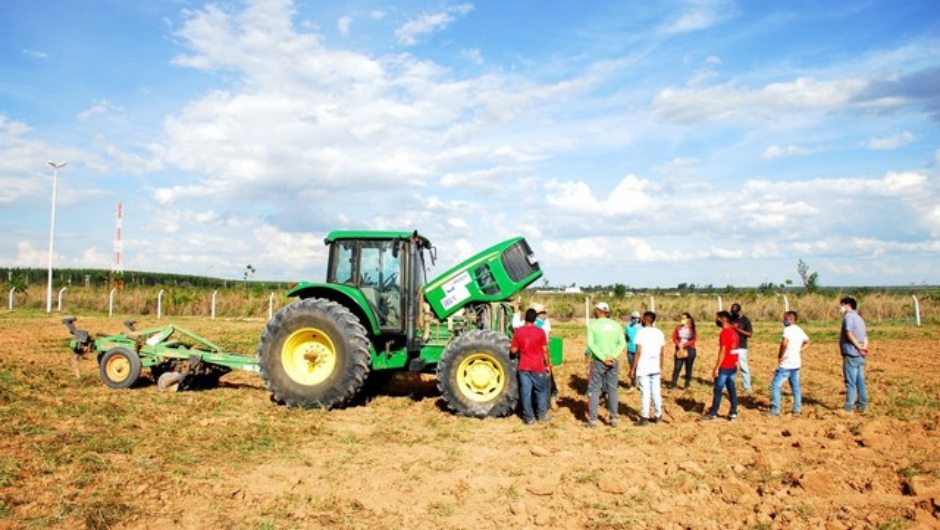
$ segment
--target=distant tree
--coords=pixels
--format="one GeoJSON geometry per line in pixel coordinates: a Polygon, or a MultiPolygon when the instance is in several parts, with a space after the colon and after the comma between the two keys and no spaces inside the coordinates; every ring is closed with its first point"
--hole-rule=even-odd
{"type": "Polygon", "coordinates": [[[248,264],[245,270],[243,275],[243,279],[246,281],[250,280],[253,276],[255,274],[256,270],[251,264],[248,264]]]}
{"type": "Polygon", "coordinates": [[[809,270],[809,265],[800,258],[797,265],[797,271],[807,292],[815,292],[818,288],[818,273],[809,270]]]}
{"type": "Polygon", "coordinates": [[[614,296],[618,298],[622,298],[626,296],[627,286],[621,283],[616,283],[613,290],[614,296]]]}

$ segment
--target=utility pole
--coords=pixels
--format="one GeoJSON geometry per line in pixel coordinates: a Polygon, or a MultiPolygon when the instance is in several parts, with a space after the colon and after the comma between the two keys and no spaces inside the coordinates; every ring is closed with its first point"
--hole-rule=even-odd
{"type": "Polygon", "coordinates": [[[52,273],[53,261],[53,250],[55,219],[56,196],[57,188],[57,174],[59,169],[63,168],[68,164],[65,162],[55,162],[49,161],[47,164],[53,168],[53,182],[51,206],[51,213],[48,260],[47,295],[47,313],[52,312],[53,271],[52,273]]]}

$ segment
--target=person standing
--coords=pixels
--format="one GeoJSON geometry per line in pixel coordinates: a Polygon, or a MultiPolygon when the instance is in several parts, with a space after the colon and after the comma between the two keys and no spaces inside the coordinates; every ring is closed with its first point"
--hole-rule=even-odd
{"type": "MultiPolygon", "coordinates": [[[[542,303],[532,302],[529,309],[536,310],[536,318],[534,325],[545,333],[546,340],[550,339],[551,329],[551,324],[545,307],[542,303]]],[[[525,323],[523,318],[520,315],[519,304],[518,300],[514,300],[512,304],[513,311],[512,326],[514,330],[523,327],[525,323]]],[[[554,378],[554,374],[550,371],[549,376],[550,397],[549,402],[551,408],[556,408],[555,401],[558,395],[558,388],[554,378]]]]}
{"type": "Polygon", "coordinates": [[[696,347],[697,333],[694,319],[690,313],[685,312],[681,314],[680,325],[675,328],[672,334],[672,341],[675,345],[674,368],[669,387],[671,390],[677,387],[679,375],[683,365],[685,368],[685,376],[684,389],[688,389],[690,386],[695,358],[697,352],[696,347]]]}
{"type": "Polygon", "coordinates": [[[801,412],[801,398],[800,373],[802,352],[810,345],[810,339],[798,324],[798,314],[794,311],[785,311],[783,320],[784,332],[779,346],[778,359],[779,365],[774,374],[771,386],[771,408],[766,414],[770,416],[779,416],[781,409],[781,388],[784,381],[788,380],[793,394],[793,406],[792,411],[795,416],[801,412]]]}
{"type": "Polygon", "coordinates": [[[646,426],[649,421],[649,411],[651,399],[655,410],[655,415],[652,421],[657,424],[662,416],[661,378],[665,347],[665,337],[661,330],[653,327],[657,316],[654,312],[648,311],[642,315],[642,329],[638,331],[635,338],[636,342],[636,349],[635,362],[631,367],[631,376],[637,380],[641,395],[641,401],[640,418],[637,423],[638,426],[646,426]]]}
{"type": "Polygon", "coordinates": [[[735,380],[738,362],[738,332],[732,323],[733,317],[728,311],[721,311],[717,313],[718,321],[721,325],[722,329],[719,335],[719,345],[716,363],[712,373],[714,378],[713,399],[712,405],[704,419],[709,420],[715,420],[721,403],[723,389],[727,389],[731,403],[731,408],[728,418],[730,422],[736,419],[738,403],[735,385],[735,380]]]}
{"type": "Polygon", "coordinates": [[[616,428],[618,424],[618,392],[619,366],[618,359],[627,346],[620,324],[609,318],[610,309],[607,303],[601,302],[595,306],[595,319],[588,322],[588,338],[586,355],[589,375],[588,388],[589,409],[588,426],[592,428],[596,425],[599,401],[601,391],[606,391],[608,398],[609,425],[616,428]]]}
{"type": "Polygon", "coordinates": [[[731,314],[733,323],[738,335],[739,343],[737,349],[738,363],[742,376],[742,384],[745,392],[750,392],[752,388],[751,381],[751,375],[748,363],[748,341],[752,334],[752,324],[748,317],[743,313],[740,303],[734,303],[731,307],[731,314]]]}
{"type": "MultiPolygon", "coordinates": [[[[640,321],[640,313],[634,309],[631,313],[630,323],[625,328],[625,334],[627,342],[627,354],[629,366],[632,367],[635,359],[636,347],[635,337],[638,331],[642,328],[642,324],[640,321]]],[[[631,375],[630,382],[627,388],[631,390],[636,387],[636,380],[631,375]]]]}
{"type": "Polygon", "coordinates": [[[857,311],[857,301],[852,297],[845,297],[840,300],[840,310],[843,316],[839,343],[843,361],[843,371],[846,393],[845,411],[851,413],[855,411],[856,396],[858,400],[858,412],[863,413],[867,410],[868,400],[864,371],[866,357],[870,354],[866,325],[864,321],[857,311]]]}
{"type": "Polygon", "coordinates": [[[545,421],[547,417],[549,386],[548,375],[550,371],[550,365],[546,337],[544,332],[534,325],[538,315],[534,309],[527,309],[525,316],[525,324],[514,332],[510,346],[511,353],[519,355],[517,371],[520,385],[520,397],[523,409],[523,419],[526,424],[530,424],[537,420],[545,421]]]}

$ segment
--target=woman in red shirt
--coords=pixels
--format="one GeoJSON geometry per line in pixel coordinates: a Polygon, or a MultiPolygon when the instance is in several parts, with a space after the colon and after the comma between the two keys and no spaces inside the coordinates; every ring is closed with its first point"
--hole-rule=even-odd
{"type": "Polygon", "coordinates": [[[681,323],[674,330],[672,334],[672,341],[675,345],[674,368],[669,388],[674,390],[677,386],[678,380],[682,367],[685,366],[684,389],[688,389],[691,382],[693,367],[696,355],[696,345],[697,333],[694,319],[689,313],[683,312],[680,318],[681,323]]]}

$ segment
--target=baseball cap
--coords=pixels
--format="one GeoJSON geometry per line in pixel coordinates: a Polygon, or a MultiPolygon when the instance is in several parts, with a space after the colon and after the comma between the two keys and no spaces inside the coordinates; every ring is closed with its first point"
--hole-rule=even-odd
{"type": "Polygon", "coordinates": [[[529,308],[535,310],[537,314],[540,313],[546,312],[544,305],[540,303],[532,303],[529,308]]]}
{"type": "Polygon", "coordinates": [[[605,302],[601,302],[595,305],[596,309],[606,312],[610,312],[610,308],[608,304],[605,302]]]}
{"type": "Polygon", "coordinates": [[[640,318],[641,316],[640,312],[636,310],[633,310],[631,313],[631,318],[640,318]]]}

